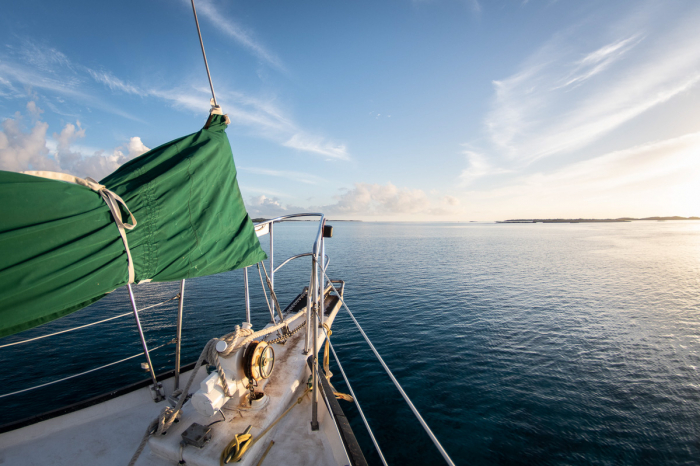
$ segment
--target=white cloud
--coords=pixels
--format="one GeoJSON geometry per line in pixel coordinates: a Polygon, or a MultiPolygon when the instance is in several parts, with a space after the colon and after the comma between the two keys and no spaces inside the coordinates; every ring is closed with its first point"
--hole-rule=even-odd
{"type": "Polygon", "coordinates": [[[461,200],[455,196],[447,195],[441,195],[437,192],[431,192],[430,197],[421,189],[400,188],[391,183],[384,184],[356,183],[352,189],[345,190],[335,197],[336,202],[328,205],[308,205],[304,207],[285,203],[281,199],[284,195],[280,193],[265,192],[260,195],[249,197],[246,204],[249,214],[254,217],[263,217],[268,218],[290,213],[307,212],[321,212],[341,218],[360,218],[375,219],[379,217],[392,220],[449,218],[459,214],[463,209],[461,200]]]}
{"type": "Polygon", "coordinates": [[[442,198],[442,202],[447,205],[450,206],[456,206],[460,205],[460,200],[456,197],[448,195],[447,195],[442,198]]]}
{"type": "Polygon", "coordinates": [[[278,199],[274,198],[269,198],[265,195],[261,195],[256,197],[252,197],[250,200],[250,204],[254,206],[264,206],[278,208],[282,209],[282,207],[278,199]]]}
{"type": "Polygon", "coordinates": [[[0,169],[9,171],[38,170],[56,170],[59,166],[54,160],[48,157],[49,152],[46,146],[46,135],[48,124],[38,120],[28,132],[23,129],[20,118],[15,119],[7,119],[2,122],[2,129],[0,133],[0,169]]]}
{"type": "Polygon", "coordinates": [[[44,110],[38,107],[34,101],[29,101],[26,106],[27,109],[29,113],[34,120],[38,120],[40,117],[43,112],[44,114],[44,110]]]}
{"type": "Polygon", "coordinates": [[[421,189],[400,188],[389,182],[385,184],[355,183],[354,187],[338,196],[336,203],[312,209],[347,218],[370,218],[380,216],[389,219],[421,219],[441,217],[447,218],[459,215],[462,211],[461,201],[456,197],[449,195],[439,196],[437,192],[432,192],[430,197],[421,189]]]}
{"type": "Polygon", "coordinates": [[[65,172],[81,177],[91,177],[98,180],[115,170],[125,162],[149,150],[138,137],[133,137],[125,144],[110,151],[96,151],[89,155],[78,150],[75,143],[85,137],[85,130],[79,122],[66,124],[59,133],[53,133],[53,139],[47,139],[48,123],[37,120],[42,111],[32,102],[26,106],[36,121],[32,128],[25,128],[21,114],[3,121],[0,133],[0,169],[11,171],[41,170],[65,172]]]}
{"type": "Polygon", "coordinates": [[[249,215],[254,218],[258,217],[269,218],[275,217],[291,213],[296,213],[304,211],[302,207],[288,205],[284,206],[277,197],[269,197],[263,194],[258,196],[250,197],[248,202],[245,204],[249,215]]]}
{"type": "Polygon", "coordinates": [[[344,214],[378,215],[385,214],[413,214],[427,212],[430,207],[430,203],[424,191],[417,189],[398,188],[390,182],[385,185],[364,183],[355,183],[354,188],[339,196],[337,203],[324,207],[326,211],[344,214]]]}

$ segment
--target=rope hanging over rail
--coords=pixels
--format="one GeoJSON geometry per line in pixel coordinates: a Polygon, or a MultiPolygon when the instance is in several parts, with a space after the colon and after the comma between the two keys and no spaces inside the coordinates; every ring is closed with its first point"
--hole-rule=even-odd
{"type": "Polygon", "coordinates": [[[322,326],[325,333],[326,337],[323,360],[323,365],[324,375],[333,393],[337,399],[341,399],[345,401],[353,402],[354,400],[353,396],[342,393],[336,390],[330,380],[333,374],[330,370],[330,359],[329,355],[330,341],[330,337],[333,333],[329,326],[325,323],[323,323],[322,326]]]}

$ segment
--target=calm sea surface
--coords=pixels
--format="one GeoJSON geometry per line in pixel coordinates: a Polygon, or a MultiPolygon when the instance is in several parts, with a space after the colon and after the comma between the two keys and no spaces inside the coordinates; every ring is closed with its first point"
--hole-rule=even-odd
{"type": "MultiPolygon", "coordinates": [[[[608,224],[418,224],[335,222],[334,238],[327,241],[330,277],[346,280],[346,301],[391,369],[457,464],[700,464],[700,222],[647,222],[608,224]]],[[[334,324],[332,341],[390,464],[441,464],[440,457],[343,310],[334,324]]],[[[141,347],[132,317],[126,317],[86,329],[0,350],[0,395],[85,371],[138,353],[141,347]]],[[[204,343],[244,320],[242,271],[187,281],[186,289],[183,350],[185,363],[196,359],[204,343]]],[[[73,402],[146,378],[140,357],[61,383],[0,399],[0,425],[73,402]]],[[[92,306],[56,322],[1,340],[0,345],[84,324],[129,311],[127,294],[122,288],[92,306]]],[[[276,226],[275,261],[310,250],[315,224],[299,222],[276,226]]],[[[149,346],[167,343],[174,335],[177,305],[176,301],[141,314],[149,346]]],[[[288,303],[308,282],[310,260],[304,257],[285,266],[275,278],[281,303],[288,303]]],[[[179,284],[146,284],[136,287],[138,304],[144,307],[177,294],[179,284]]],[[[255,329],[270,320],[257,274],[250,274],[255,329]]],[[[380,463],[353,405],[342,402],[371,465],[380,463]]],[[[173,344],[152,352],[153,363],[161,371],[173,366],[173,344]]],[[[333,379],[336,389],[345,389],[339,370],[333,379]]]]}

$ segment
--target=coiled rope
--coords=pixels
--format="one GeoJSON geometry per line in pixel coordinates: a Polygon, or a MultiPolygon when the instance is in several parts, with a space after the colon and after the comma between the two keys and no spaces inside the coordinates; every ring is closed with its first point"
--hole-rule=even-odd
{"type": "Polygon", "coordinates": [[[245,452],[250,449],[290,412],[293,408],[301,403],[305,395],[311,391],[312,386],[309,384],[303,394],[272,423],[260,433],[257,437],[253,437],[250,433],[252,427],[250,425],[243,433],[235,435],[233,439],[228,443],[222,452],[220,458],[220,466],[230,463],[240,461],[245,452]]]}

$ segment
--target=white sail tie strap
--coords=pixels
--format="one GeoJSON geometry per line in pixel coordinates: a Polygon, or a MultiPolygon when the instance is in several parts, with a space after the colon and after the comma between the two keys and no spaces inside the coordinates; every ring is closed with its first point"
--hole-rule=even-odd
{"type": "Polygon", "coordinates": [[[223,114],[223,111],[220,106],[216,104],[213,98],[209,101],[211,102],[210,114],[204,126],[204,129],[207,129],[210,125],[214,115],[221,115],[224,117],[226,126],[230,124],[230,119],[227,114],[223,114]]]}
{"type": "Polygon", "coordinates": [[[23,174],[72,183],[87,187],[94,191],[99,193],[109,208],[117,226],[127,254],[128,262],[128,284],[134,283],[135,275],[132,256],[129,248],[125,230],[131,230],[137,225],[137,221],[121,197],[108,189],[91,178],[79,178],[68,174],[46,171],[24,171],[23,174]],[[123,223],[119,205],[120,203],[129,214],[131,223],[123,223]]]}

